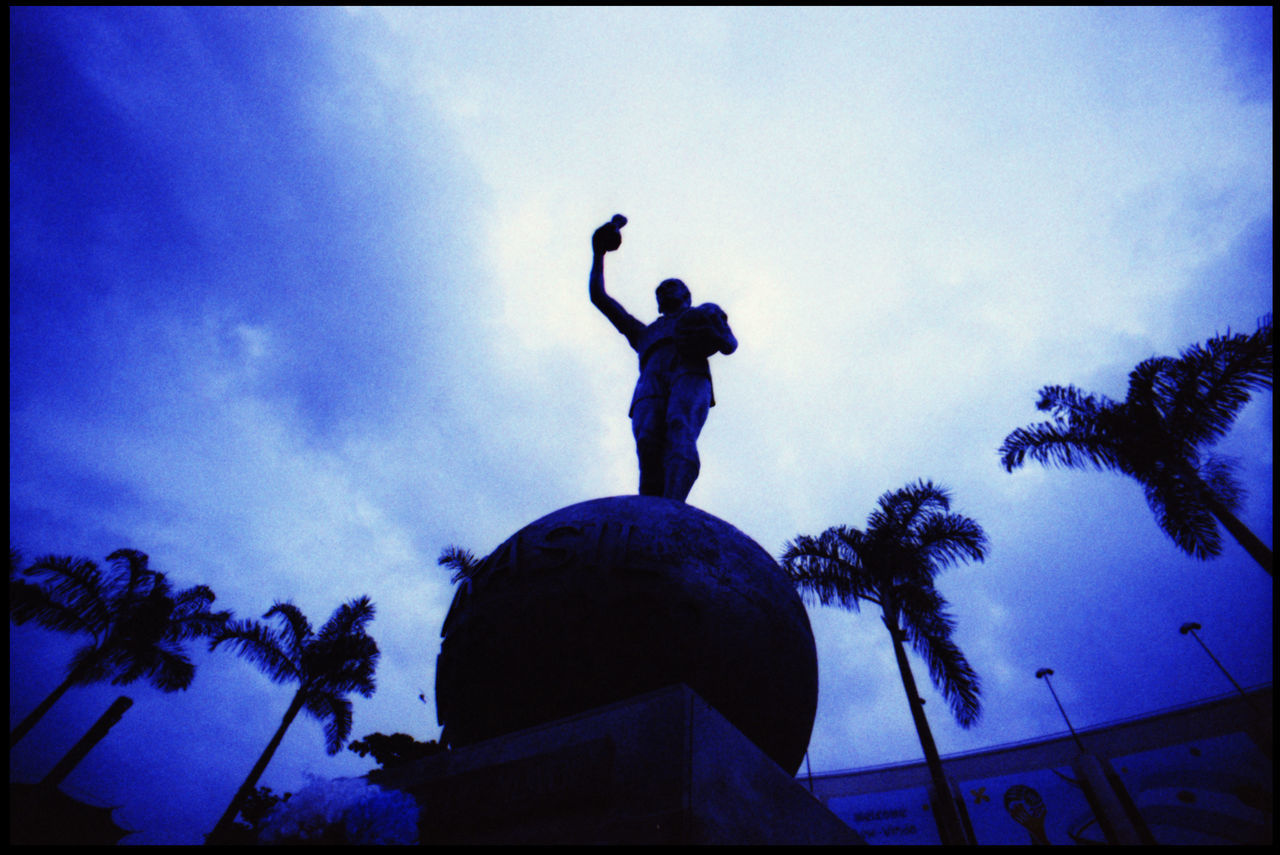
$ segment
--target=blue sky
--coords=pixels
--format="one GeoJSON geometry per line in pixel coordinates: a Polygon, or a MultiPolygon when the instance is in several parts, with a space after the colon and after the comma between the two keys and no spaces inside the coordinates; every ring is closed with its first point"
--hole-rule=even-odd
{"type": "MultiPolygon", "coordinates": [[[[1009,430],[1038,420],[1037,389],[1067,382],[1121,399],[1132,365],[1226,331],[1249,331],[1272,306],[1272,58],[1270,9],[802,10],[734,9],[73,9],[10,10],[10,540],[24,551],[103,558],[119,546],[141,549],[179,585],[208,584],[237,616],[258,617],[277,599],[291,599],[319,625],[341,602],[368,593],[379,609],[371,631],[383,650],[375,697],[355,700],[355,730],[438,735],[432,695],[439,628],[452,591],[435,557],[450,543],[484,554],[528,522],[577,501],[635,491],[634,449],[626,416],[635,355],[586,298],[590,231],[617,211],[632,221],[605,271],[610,290],[635,316],[654,318],[653,286],[670,275],[727,309],[741,349],[713,361],[717,402],[700,442],[704,470],[688,501],[742,529],[776,556],[788,538],[841,523],[862,526],[880,494],[922,477],[942,484],[991,537],[990,558],[939,578],[958,622],[957,641],[983,679],[984,717],[965,732],[929,686],[925,706],[943,754],[1063,731],[1062,720],[1034,670],[1047,665],[1074,724],[1084,726],[1217,695],[1231,687],[1178,625],[1189,620],[1244,686],[1272,679],[1272,581],[1233,542],[1207,563],[1183,556],[1159,530],[1137,484],[1107,473],[1000,468],[995,450],[1009,430]]],[[[184,694],[129,686],[136,704],[65,785],[114,805],[133,842],[198,842],[220,814],[282,716],[291,694],[230,654],[197,652],[198,677],[184,694]]],[[[810,756],[815,772],[916,759],[920,753],[884,629],[875,616],[811,607],[822,685],[810,756]]],[[[1251,402],[1219,449],[1238,458],[1249,493],[1240,517],[1272,543],[1272,399],[1251,402]]],[[[11,778],[39,778],[122,690],[107,685],[71,692],[11,755],[11,778]]],[[[59,682],[72,643],[34,628],[11,628],[11,724],[59,682]]],[[[280,791],[370,768],[352,753],[326,757],[319,723],[297,721],[261,782],[280,791]]]]}

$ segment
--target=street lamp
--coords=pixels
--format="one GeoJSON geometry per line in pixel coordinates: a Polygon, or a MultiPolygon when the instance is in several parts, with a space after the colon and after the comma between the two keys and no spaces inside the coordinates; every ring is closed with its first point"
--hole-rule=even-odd
{"type": "Polygon", "coordinates": [[[1071,763],[1071,767],[1108,843],[1115,845],[1153,845],[1155,841],[1124,787],[1123,783],[1105,759],[1089,755],[1069,719],[1048,678],[1054,673],[1052,669],[1040,668],[1035,676],[1045,680],[1080,752],[1071,763]]]}
{"type": "Polygon", "coordinates": [[[1227,670],[1213,654],[1201,639],[1195,631],[1202,628],[1200,624],[1195,622],[1183,623],[1179,630],[1180,634],[1186,635],[1190,634],[1196,640],[1231,683],[1247,702],[1249,702],[1249,698],[1241,687],[1231,676],[1227,670]]]}
{"type": "Polygon", "coordinates": [[[1053,697],[1081,753],[1085,754],[1085,748],[1070,722],[1064,709],[1053,688],[1051,682],[1048,678],[1054,673],[1052,669],[1048,668],[1041,668],[1036,673],[1036,678],[1043,678],[1048,686],[1053,697]]]}

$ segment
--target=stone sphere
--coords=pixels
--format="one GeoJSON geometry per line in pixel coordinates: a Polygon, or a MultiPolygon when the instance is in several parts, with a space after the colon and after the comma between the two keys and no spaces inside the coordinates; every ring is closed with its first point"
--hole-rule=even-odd
{"type": "Polygon", "coordinates": [[[796,774],[807,748],[818,700],[816,650],[807,614],[792,584],[768,552],[732,525],[687,504],[659,497],[625,496],[592,500],[558,510],[524,527],[485,558],[470,579],[461,582],[444,624],[436,678],[436,702],[445,742],[461,747],[679,683],[686,683],[790,774],[796,774]]]}

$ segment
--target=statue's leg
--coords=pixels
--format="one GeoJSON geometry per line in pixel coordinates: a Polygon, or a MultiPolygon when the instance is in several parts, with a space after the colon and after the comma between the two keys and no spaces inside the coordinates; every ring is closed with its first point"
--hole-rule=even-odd
{"type": "Polygon", "coordinates": [[[632,411],[633,433],[635,438],[640,472],[639,495],[660,496],[664,495],[664,440],[666,401],[661,398],[644,398],[635,402],[632,411]]]}
{"type": "Polygon", "coordinates": [[[711,398],[710,382],[707,378],[694,375],[676,377],[673,382],[666,410],[666,444],[664,464],[665,474],[663,496],[684,502],[700,472],[700,462],[695,443],[708,416],[711,398]]]}

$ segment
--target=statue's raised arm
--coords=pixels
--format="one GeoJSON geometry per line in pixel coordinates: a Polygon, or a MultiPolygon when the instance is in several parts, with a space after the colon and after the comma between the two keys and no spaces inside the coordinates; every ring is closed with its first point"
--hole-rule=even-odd
{"type": "Polygon", "coordinates": [[[589,279],[589,292],[591,301],[631,343],[635,348],[635,342],[644,332],[645,324],[631,315],[613,298],[605,291],[604,274],[604,255],[619,248],[621,242],[620,228],[628,222],[624,216],[617,214],[608,222],[595,231],[592,238],[593,262],[589,279]]]}
{"type": "Polygon", "coordinates": [[[589,282],[590,300],[623,335],[639,356],[640,375],[635,388],[630,411],[639,460],[641,495],[661,496],[684,502],[701,468],[695,443],[714,401],[708,358],[717,353],[732,354],[739,345],[728,325],[728,315],[715,303],[692,307],[690,291],[680,279],[666,279],[655,289],[660,317],[648,325],[631,316],[605,289],[603,268],[605,254],[621,246],[620,230],[627,218],[616,214],[611,221],[597,229],[592,237],[593,259],[589,282]]]}

